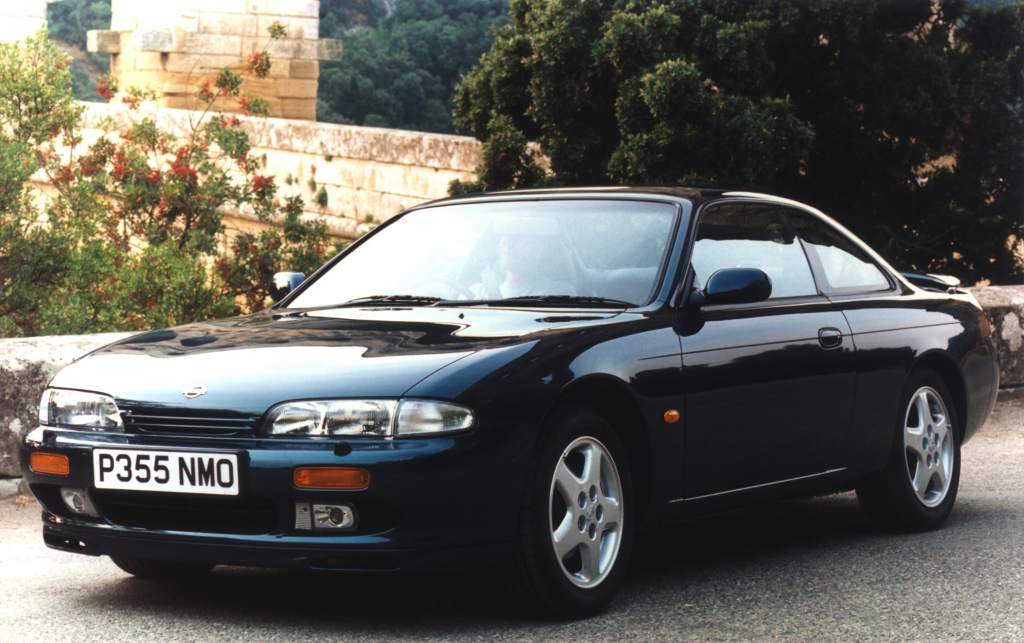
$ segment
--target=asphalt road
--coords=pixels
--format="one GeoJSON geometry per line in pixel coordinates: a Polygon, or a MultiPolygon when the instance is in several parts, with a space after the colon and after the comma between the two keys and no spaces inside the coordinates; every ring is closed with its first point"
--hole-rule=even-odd
{"type": "Polygon", "coordinates": [[[605,615],[573,624],[531,620],[511,612],[490,574],[414,577],[314,576],[253,569],[219,568],[198,586],[169,586],[133,579],[106,560],[47,550],[41,540],[37,506],[7,500],[0,503],[0,643],[116,641],[475,641],[538,640],[561,641],[857,641],[1024,641],[1024,402],[1002,403],[981,434],[965,446],[960,497],[944,529],[921,535],[883,535],[870,529],[852,493],[788,504],[667,529],[639,539],[629,582],[605,615]]]}

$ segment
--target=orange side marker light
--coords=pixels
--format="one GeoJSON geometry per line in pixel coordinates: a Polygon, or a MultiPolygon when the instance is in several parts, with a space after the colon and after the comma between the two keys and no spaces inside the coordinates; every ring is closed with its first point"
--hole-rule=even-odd
{"type": "Polygon", "coordinates": [[[30,467],[34,472],[39,473],[63,476],[67,476],[70,471],[69,461],[68,456],[54,453],[37,452],[30,454],[30,467]]]}
{"type": "Polygon", "coordinates": [[[368,487],[370,480],[370,473],[364,469],[345,467],[302,467],[294,469],[294,483],[296,487],[311,489],[362,489],[368,487]]]}
{"type": "Polygon", "coordinates": [[[680,415],[678,411],[674,409],[670,409],[664,413],[663,419],[666,423],[670,424],[674,424],[680,419],[680,415]]]}

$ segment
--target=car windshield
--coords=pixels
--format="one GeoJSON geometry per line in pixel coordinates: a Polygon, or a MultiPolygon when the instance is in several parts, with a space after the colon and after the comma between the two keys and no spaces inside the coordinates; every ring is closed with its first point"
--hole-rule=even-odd
{"type": "Polygon", "coordinates": [[[360,244],[289,303],[290,308],[308,308],[391,300],[423,306],[438,302],[470,305],[499,302],[510,305],[571,304],[603,306],[644,305],[651,301],[670,247],[677,216],[677,206],[667,203],[624,200],[557,200],[451,204],[409,212],[360,244]]]}

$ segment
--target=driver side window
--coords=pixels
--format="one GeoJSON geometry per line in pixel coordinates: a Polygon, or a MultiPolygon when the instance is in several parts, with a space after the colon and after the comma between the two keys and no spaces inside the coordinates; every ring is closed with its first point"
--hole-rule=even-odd
{"type": "Polygon", "coordinates": [[[695,286],[701,289],[708,278],[716,271],[729,268],[756,268],[765,272],[772,281],[771,299],[818,295],[817,289],[805,255],[792,227],[779,209],[775,205],[755,203],[735,203],[713,206],[704,212],[698,224],[695,243],[691,262],[696,274],[695,286]]]}

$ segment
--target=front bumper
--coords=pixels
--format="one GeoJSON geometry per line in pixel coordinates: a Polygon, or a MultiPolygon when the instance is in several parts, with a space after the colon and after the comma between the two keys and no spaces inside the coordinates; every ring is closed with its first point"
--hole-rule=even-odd
{"type": "Polygon", "coordinates": [[[26,436],[21,449],[22,468],[31,490],[43,506],[44,540],[52,548],[91,555],[106,555],[245,566],[382,571],[414,571],[496,563],[510,555],[518,518],[523,476],[512,454],[510,430],[481,431],[453,437],[412,440],[349,440],[352,450],[344,456],[335,455],[336,441],[189,437],[113,434],[42,427],[26,436]],[[238,454],[240,495],[215,498],[199,494],[96,490],[93,484],[93,447],[182,450],[238,454]],[[298,489],[292,482],[296,466],[331,466],[363,467],[372,473],[369,488],[355,491],[298,489]],[[296,529],[296,503],[328,504],[348,503],[355,507],[361,521],[353,532],[296,529]],[[71,470],[66,477],[36,473],[29,467],[30,454],[39,450],[68,456],[71,470]],[[87,488],[101,519],[72,514],[60,498],[60,487],[87,488]]]}

